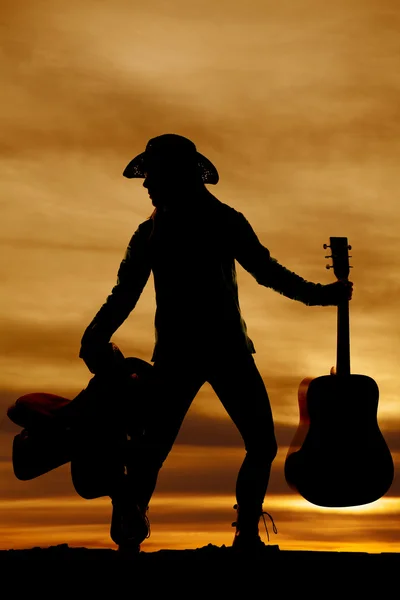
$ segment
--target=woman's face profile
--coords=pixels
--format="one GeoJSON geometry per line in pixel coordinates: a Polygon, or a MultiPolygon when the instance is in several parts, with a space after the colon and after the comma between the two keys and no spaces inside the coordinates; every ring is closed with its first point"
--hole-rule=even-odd
{"type": "Polygon", "coordinates": [[[143,185],[147,190],[152,203],[155,207],[163,205],[167,206],[177,202],[189,193],[194,190],[199,181],[199,177],[196,177],[195,165],[184,163],[180,164],[176,161],[166,158],[163,160],[148,164],[143,185]]]}

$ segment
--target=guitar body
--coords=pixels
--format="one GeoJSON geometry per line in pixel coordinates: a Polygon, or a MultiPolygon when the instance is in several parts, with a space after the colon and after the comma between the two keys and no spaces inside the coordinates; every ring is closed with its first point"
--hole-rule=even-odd
{"type": "Polygon", "coordinates": [[[287,483],[308,501],[316,505],[330,507],[340,507],[362,505],[376,501],[388,491],[394,478],[394,465],[390,451],[379,428],[377,418],[379,390],[375,381],[367,376],[355,374],[338,375],[332,374],[314,378],[306,378],[300,383],[298,396],[300,420],[298,428],[286,458],[284,470],[287,483]]]}

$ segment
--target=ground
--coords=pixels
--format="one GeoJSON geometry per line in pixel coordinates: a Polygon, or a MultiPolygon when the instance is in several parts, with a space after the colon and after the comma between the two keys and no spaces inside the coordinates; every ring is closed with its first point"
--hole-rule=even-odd
{"type": "Polygon", "coordinates": [[[103,597],[120,592],[133,598],[144,595],[150,598],[171,595],[192,598],[201,596],[224,598],[226,593],[231,597],[259,598],[279,591],[279,596],[285,598],[289,596],[326,597],[334,593],[346,597],[351,595],[372,594],[376,588],[380,596],[397,588],[397,579],[400,568],[400,554],[394,553],[375,554],[342,552],[283,551],[277,546],[267,546],[264,553],[256,557],[237,557],[230,547],[209,545],[195,550],[162,550],[155,552],[142,552],[135,557],[121,556],[117,550],[101,549],[71,548],[63,544],[51,547],[0,551],[0,567],[3,585],[8,584],[15,588],[14,597],[31,593],[49,594],[54,597],[64,592],[82,598],[98,596],[103,597]]]}

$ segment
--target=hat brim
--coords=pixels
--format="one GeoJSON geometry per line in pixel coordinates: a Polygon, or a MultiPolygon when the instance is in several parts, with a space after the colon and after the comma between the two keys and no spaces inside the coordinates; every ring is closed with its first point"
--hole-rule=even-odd
{"type": "MultiPolygon", "coordinates": [[[[217,184],[219,180],[219,175],[217,170],[210,160],[200,153],[196,151],[196,158],[203,182],[209,184],[217,184]]],[[[130,179],[135,178],[145,178],[145,164],[146,152],[142,152],[142,153],[133,158],[126,167],[123,172],[123,176],[130,179]]]]}

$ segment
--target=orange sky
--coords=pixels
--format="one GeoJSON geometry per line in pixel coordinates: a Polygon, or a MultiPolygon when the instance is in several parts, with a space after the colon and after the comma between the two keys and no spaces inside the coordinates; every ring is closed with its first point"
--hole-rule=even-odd
{"type": "MultiPolygon", "coordinates": [[[[18,396],[33,391],[48,391],[71,397],[87,385],[90,374],[78,356],[81,334],[114,285],[118,266],[132,233],[152,210],[141,181],[122,178],[122,170],[155,134],[173,132],[188,136],[218,167],[221,182],[209,188],[217,197],[245,214],[263,243],[280,262],[306,279],[327,283],[333,281],[322,246],[332,236],[346,236],[352,245],[354,294],[350,311],[352,372],[374,377],[380,389],[378,421],[395,460],[396,477],[387,495],[371,505],[350,509],[326,509],[313,506],[289,489],[283,475],[284,458],[298,422],[297,389],[302,378],[327,374],[336,359],[336,307],[306,307],[261,286],[238,266],[241,308],[257,352],[255,358],[271,398],[279,447],[264,508],[273,514],[279,532],[270,539],[282,549],[384,551],[400,551],[399,340],[400,168],[400,9],[396,0],[303,0],[204,1],[193,4],[183,0],[140,2],[116,0],[112,3],[50,0],[4,0],[1,9],[1,131],[1,329],[0,406],[2,413],[18,396]]],[[[243,456],[241,440],[210,387],[205,384],[195,400],[160,477],[150,510],[152,533],[142,550],[197,547],[209,543],[231,545],[235,478],[243,456]]],[[[11,443],[17,429],[4,417],[0,430],[0,549],[57,544],[115,547],[109,537],[110,504],[108,499],[82,500],[72,487],[68,465],[28,483],[16,480],[11,467],[11,443]]],[[[113,338],[126,355],[150,359],[154,341],[154,292],[150,280],[134,311],[113,338]]]]}

